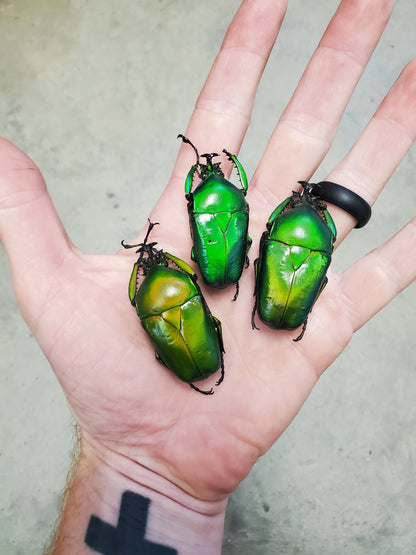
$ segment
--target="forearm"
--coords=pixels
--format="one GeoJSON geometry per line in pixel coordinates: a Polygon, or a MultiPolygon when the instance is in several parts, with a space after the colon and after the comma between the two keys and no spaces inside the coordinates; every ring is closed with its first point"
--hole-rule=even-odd
{"type": "Polygon", "coordinates": [[[196,554],[216,555],[221,553],[225,509],[226,501],[208,503],[196,499],[147,469],[135,466],[135,470],[127,475],[123,472],[131,463],[121,464],[122,468],[114,468],[112,460],[104,462],[101,455],[84,446],[81,451],[69,490],[61,521],[51,553],[56,555],[100,553],[115,555],[125,555],[143,553],[166,555],[177,553],[181,555],[196,554]]]}

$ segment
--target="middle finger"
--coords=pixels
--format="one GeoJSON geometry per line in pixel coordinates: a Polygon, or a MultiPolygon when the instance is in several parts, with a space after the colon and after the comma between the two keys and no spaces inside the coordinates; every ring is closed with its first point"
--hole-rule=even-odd
{"type": "Polygon", "coordinates": [[[308,180],[317,168],[329,149],[346,106],[363,71],[388,21],[394,4],[393,0],[361,0],[355,1],[343,0],[328,26],[299,83],[297,88],[274,131],[250,186],[254,201],[258,203],[262,213],[271,211],[287,194],[298,180],[308,180]]]}

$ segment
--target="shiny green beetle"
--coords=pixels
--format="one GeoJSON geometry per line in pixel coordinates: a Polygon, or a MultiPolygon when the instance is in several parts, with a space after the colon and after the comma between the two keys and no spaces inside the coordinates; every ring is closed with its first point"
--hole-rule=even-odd
{"type": "Polygon", "coordinates": [[[218,288],[224,288],[236,283],[236,292],[233,300],[237,299],[239,287],[238,283],[246,261],[248,265],[247,253],[252,243],[248,233],[249,208],[245,198],[248,185],[246,174],[241,164],[236,157],[224,149],[223,151],[234,165],[239,176],[242,188],[238,188],[229,181],[225,179],[219,163],[212,163],[212,159],[219,155],[215,153],[200,155],[206,159],[206,164],[202,164],[196,147],[184,135],[178,135],[182,140],[193,148],[196,155],[196,164],[190,169],[185,182],[185,195],[188,202],[188,210],[191,235],[193,243],[191,257],[198,265],[205,283],[210,286],[218,288]],[[196,173],[201,181],[192,193],[193,180],[196,173]]]}
{"type": "Polygon", "coordinates": [[[122,243],[125,248],[137,248],[139,257],[134,265],[129,284],[129,297],[139,316],[142,326],[147,333],[156,350],[156,358],[180,378],[198,392],[208,395],[213,394],[213,389],[206,391],[200,389],[191,382],[205,379],[221,368],[221,375],[216,385],[220,384],[224,378],[223,345],[220,321],[212,315],[196,281],[197,277],[190,266],[180,259],[155,247],[156,243],[147,243],[149,233],[156,223],[150,223],[144,242],[137,245],[127,245],[122,243]],[[146,277],[138,287],[140,274],[146,277]]]}
{"type": "Polygon", "coordinates": [[[263,234],[260,243],[259,258],[254,262],[256,278],[255,292],[256,300],[252,315],[252,327],[256,328],[254,319],[256,310],[261,321],[273,329],[293,330],[303,325],[301,333],[294,341],[300,340],[305,333],[308,315],[327,282],[326,272],[330,264],[336,233],[335,225],[325,205],[312,192],[312,186],[305,182],[300,182],[304,188],[302,193],[295,192],[275,209],[268,220],[267,229],[263,234]]]}

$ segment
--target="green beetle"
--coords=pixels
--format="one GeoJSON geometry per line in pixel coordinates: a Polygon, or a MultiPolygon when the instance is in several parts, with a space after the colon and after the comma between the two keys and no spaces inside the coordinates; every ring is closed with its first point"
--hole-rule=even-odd
{"type": "Polygon", "coordinates": [[[156,358],[180,378],[198,392],[208,395],[213,394],[213,389],[206,391],[199,389],[192,382],[206,379],[221,367],[221,375],[216,385],[220,384],[224,379],[223,346],[221,323],[211,313],[196,281],[197,277],[190,266],[180,259],[155,247],[156,243],[147,243],[149,233],[156,223],[150,223],[144,242],[137,245],[121,244],[126,248],[137,248],[138,259],[134,265],[129,284],[129,297],[139,316],[142,326],[147,333],[156,350],[156,358]],[[137,284],[141,273],[145,277],[140,285],[137,284]]]}
{"type": "Polygon", "coordinates": [[[260,243],[259,258],[254,262],[256,279],[255,294],[256,300],[252,315],[252,328],[257,328],[255,321],[256,310],[261,321],[273,329],[293,330],[303,325],[302,331],[295,341],[302,339],[306,329],[308,315],[327,282],[326,273],[331,261],[336,232],[335,225],[325,205],[312,192],[313,187],[305,182],[300,182],[303,187],[302,193],[295,192],[275,209],[268,220],[267,229],[262,235],[260,243]]]}
{"type": "Polygon", "coordinates": [[[239,176],[242,188],[238,188],[225,178],[219,163],[212,163],[212,159],[219,155],[215,153],[200,155],[206,159],[206,164],[202,164],[196,147],[183,135],[177,136],[193,148],[196,155],[196,164],[190,169],[185,182],[185,195],[188,202],[188,210],[191,234],[193,245],[191,257],[198,265],[205,283],[210,286],[218,288],[224,288],[236,283],[236,291],[233,301],[237,298],[239,289],[238,282],[241,276],[245,262],[248,266],[247,253],[251,245],[251,240],[248,234],[249,208],[245,198],[248,186],[247,176],[241,164],[236,157],[224,149],[223,151],[234,165],[239,176]],[[196,173],[201,181],[192,193],[193,181],[196,173]]]}

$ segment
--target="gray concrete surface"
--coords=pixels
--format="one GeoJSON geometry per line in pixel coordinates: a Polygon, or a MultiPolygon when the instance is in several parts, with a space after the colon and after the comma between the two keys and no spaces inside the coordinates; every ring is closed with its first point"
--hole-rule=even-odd
{"type": "MultiPolygon", "coordinates": [[[[180,0],[0,0],[0,133],[25,150],[42,169],[58,211],[73,241],[85,251],[108,252],[117,250],[121,238],[131,237],[142,224],[168,179],[178,148],[175,134],[184,130],[197,96],[239,2],[180,0]],[[131,199],[132,186],[139,192],[131,199]]],[[[229,499],[223,548],[224,555],[247,554],[323,555],[338,554],[399,555],[416,553],[416,435],[415,311],[416,289],[414,284],[354,337],[348,348],[326,373],[290,428],[229,499]]],[[[0,459],[1,492],[0,555],[41,553],[53,522],[71,454],[72,423],[65,399],[44,357],[21,318],[13,294],[6,256],[0,249],[1,454],[0,459]]],[[[331,0],[290,0],[286,19],[260,88],[247,138],[240,156],[251,176],[273,127],[337,4],[331,0]]],[[[333,147],[317,175],[321,178],[346,153],[401,70],[415,53],[416,3],[412,0],[398,0],[392,19],[348,107],[333,147]]],[[[339,270],[384,240],[406,223],[416,212],[415,151],[413,147],[382,194],[368,228],[352,234],[335,255],[334,266],[339,270]]]]}

